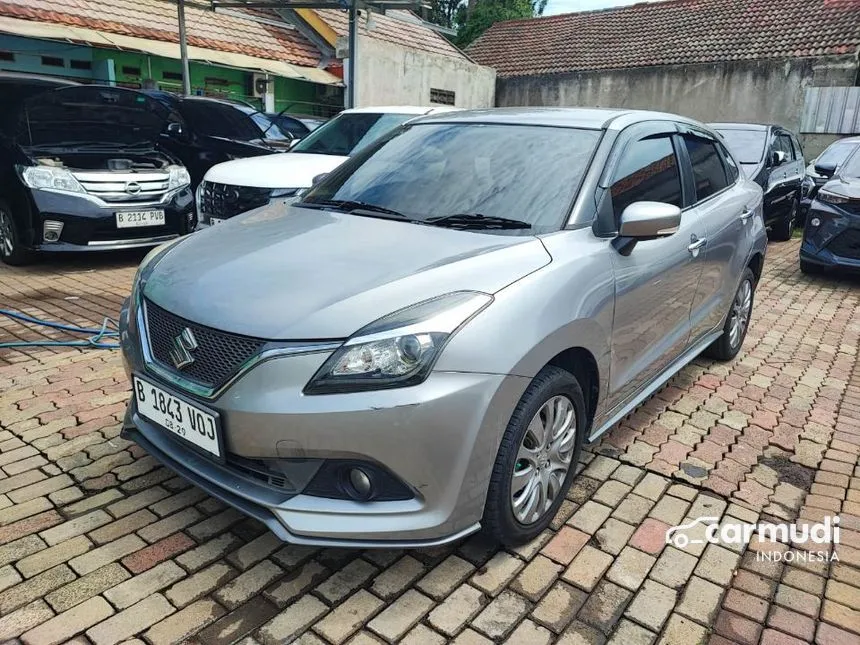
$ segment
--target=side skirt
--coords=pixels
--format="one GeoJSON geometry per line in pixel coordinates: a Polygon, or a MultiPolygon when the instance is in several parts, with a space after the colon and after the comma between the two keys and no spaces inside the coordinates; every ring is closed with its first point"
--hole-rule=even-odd
{"type": "Polygon", "coordinates": [[[593,442],[662,387],[668,380],[700,354],[723,333],[722,328],[704,337],[702,341],[692,347],[672,363],[627,403],[622,405],[617,412],[611,413],[607,419],[599,428],[592,432],[588,439],[589,443],[593,442]]]}

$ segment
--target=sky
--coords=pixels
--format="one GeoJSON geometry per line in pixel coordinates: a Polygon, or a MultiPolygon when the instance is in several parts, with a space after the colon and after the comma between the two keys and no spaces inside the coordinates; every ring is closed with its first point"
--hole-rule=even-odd
{"type": "Polygon", "coordinates": [[[563,13],[601,9],[634,4],[644,0],[549,0],[543,15],[553,15],[563,13]]]}

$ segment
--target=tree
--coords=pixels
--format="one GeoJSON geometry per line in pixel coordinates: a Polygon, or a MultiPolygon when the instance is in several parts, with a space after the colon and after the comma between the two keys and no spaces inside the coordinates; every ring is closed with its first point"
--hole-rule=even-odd
{"type": "Polygon", "coordinates": [[[456,20],[458,14],[458,10],[461,6],[464,0],[431,0],[429,12],[425,17],[429,21],[447,28],[453,28],[457,25],[456,20]]]}
{"type": "Polygon", "coordinates": [[[455,43],[462,48],[466,47],[494,24],[501,21],[535,17],[543,14],[547,0],[476,0],[465,6],[459,4],[457,8],[457,16],[458,32],[455,43]]]}

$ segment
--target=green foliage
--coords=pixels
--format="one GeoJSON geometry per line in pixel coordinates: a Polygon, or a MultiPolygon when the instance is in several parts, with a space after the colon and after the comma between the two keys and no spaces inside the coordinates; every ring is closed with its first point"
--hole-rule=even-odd
{"type": "Polygon", "coordinates": [[[495,23],[502,21],[534,17],[542,14],[548,0],[477,0],[469,11],[465,5],[459,5],[456,20],[458,27],[458,32],[455,42],[459,47],[464,48],[476,39],[495,23]]]}

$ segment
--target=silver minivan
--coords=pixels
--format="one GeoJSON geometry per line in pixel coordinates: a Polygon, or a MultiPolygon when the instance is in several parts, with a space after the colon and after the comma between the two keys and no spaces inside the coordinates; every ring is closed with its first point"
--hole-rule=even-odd
{"type": "Polygon", "coordinates": [[[264,207],[151,252],[142,262],[121,318],[123,355],[134,388],[122,433],[201,488],[258,519],[286,541],[311,545],[400,547],[435,546],[484,528],[505,544],[521,544],[549,525],[571,483],[582,444],[599,437],[700,353],[725,361],[737,356],[745,336],[766,251],[761,188],[746,179],[714,131],[699,123],[671,114],[615,110],[522,108],[450,113],[414,120],[348,160],[293,205],[264,207]]]}

